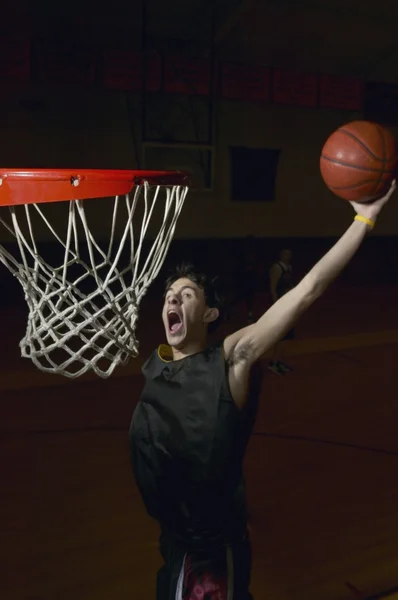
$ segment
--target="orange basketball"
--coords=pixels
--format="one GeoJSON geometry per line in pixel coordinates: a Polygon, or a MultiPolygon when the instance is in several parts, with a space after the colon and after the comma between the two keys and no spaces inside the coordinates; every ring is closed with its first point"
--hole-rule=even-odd
{"type": "Polygon", "coordinates": [[[397,159],[395,139],[390,131],[377,124],[365,121],[355,121],[341,127],[332,134],[326,142],[321,153],[320,166],[322,176],[326,185],[334,194],[348,201],[369,202],[385,194],[388,190],[394,177],[397,163],[397,159]]]}

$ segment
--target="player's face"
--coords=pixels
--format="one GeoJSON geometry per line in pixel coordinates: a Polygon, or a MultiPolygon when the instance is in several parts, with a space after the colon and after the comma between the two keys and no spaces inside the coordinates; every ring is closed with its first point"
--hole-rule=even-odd
{"type": "Polygon", "coordinates": [[[174,347],[178,347],[190,341],[201,340],[207,329],[207,325],[205,322],[205,316],[207,307],[203,290],[187,278],[181,278],[172,284],[172,285],[166,292],[162,316],[167,338],[168,344],[174,347]]]}

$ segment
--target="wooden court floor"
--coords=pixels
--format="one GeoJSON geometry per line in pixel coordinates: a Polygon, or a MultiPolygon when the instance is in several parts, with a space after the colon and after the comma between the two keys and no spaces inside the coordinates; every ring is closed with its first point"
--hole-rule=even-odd
{"type": "MultiPolygon", "coordinates": [[[[256,600],[356,600],[345,584],[349,581],[369,598],[398,585],[398,289],[384,288],[334,288],[299,325],[297,340],[285,346],[286,355],[295,372],[282,378],[266,373],[257,425],[247,453],[246,468],[254,556],[252,589],[256,600]]],[[[25,361],[18,358],[17,340],[23,330],[23,313],[9,309],[0,312],[3,331],[0,379],[1,433],[0,472],[1,543],[0,548],[0,599],[9,600],[152,600],[155,596],[155,573],[161,562],[157,551],[157,527],[145,514],[131,474],[128,457],[127,429],[141,388],[140,360],[105,382],[90,378],[74,384],[49,375],[41,376],[25,361]]],[[[143,358],[161,335],[160,323],[153,325],[157,303],[143,305],[140,332],[143,358]]],[[[229,328],[239,327],[244,316],[238,310],[229,328]]],[[[263,309],[260,297],[257,310],[263,309]]]]}

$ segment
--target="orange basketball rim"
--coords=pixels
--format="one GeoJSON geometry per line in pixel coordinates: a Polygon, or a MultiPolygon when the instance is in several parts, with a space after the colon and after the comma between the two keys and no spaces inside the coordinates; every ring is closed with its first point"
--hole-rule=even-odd
{"type": "Polygon", "coordinates": [[[109,377],[117,366],[124,365],[138,354],[138,341],[135,334],[139,305],[149,286],[161,269],[175,231],[176,225],[188,191],[189,179],[186,173],[163,171],[69,169],[0,169],[0,230],[14,242],[11,247],[0,244],[0,260],[18,280],[22,286],[29,311],[26,333],[20,344],[22,357],[29,357],[41,371],[76,378],[91,370],[101,377],[109,377]],[[104,215],[99,216],[94,199],[113,197],[106,241],[96,239],[94,229],[99,220],[103,223],[104,215]],[[40,244],[35,231],[45,232],[46,245],[40,244]],[[47,212],[48,203],[64,203],[55,211],[47,212]],[[143,244],[152,220],[151,242],[143,244]],[[51,221],[57,215],[57,226],[51,221]],[[154,223],[158,229],[153,233],[154,223]]]}

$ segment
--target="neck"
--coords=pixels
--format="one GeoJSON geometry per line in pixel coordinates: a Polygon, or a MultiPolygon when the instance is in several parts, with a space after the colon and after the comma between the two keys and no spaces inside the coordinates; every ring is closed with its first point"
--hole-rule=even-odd
{"type": "Polygon", "coordinates": [[[173,361],[180,360],[194,354],[196,354],[202,351],[206,348],[206,339],[201,340],[197,340],[194,342],[189,342],[178,348],[172,347],[173,361]]]}

